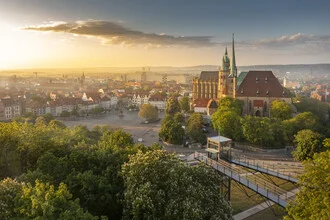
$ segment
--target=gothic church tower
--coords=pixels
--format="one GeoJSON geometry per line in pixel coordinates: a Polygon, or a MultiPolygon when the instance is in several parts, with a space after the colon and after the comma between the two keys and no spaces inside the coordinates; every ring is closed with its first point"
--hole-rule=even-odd
{"type": "Polygon", "coordinates": [[[234,35],[233,33],[232,52],[232,56],[231,60],[229,59],[227,51],[227,47],[225,53],[222,60],[222,65],[219,71],[218,95],[219,100],[223,97],[231,97],[236,98],[236,90],[237,72],[234,43],[234,35]]]}

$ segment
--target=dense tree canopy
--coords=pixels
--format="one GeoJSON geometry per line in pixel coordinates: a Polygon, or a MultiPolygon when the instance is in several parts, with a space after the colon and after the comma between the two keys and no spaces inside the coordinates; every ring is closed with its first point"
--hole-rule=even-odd
{"type": "Polygon", "coordinates": [[[218,111],[222,112],[229,111],[234,111],[239,115],[243,114],[242,113],[242,108],[243,104],[242,101],[228,97],[223,97],[225,98],[220,99],[218,109],[218,111]]]}
{"type": "Polygon", "coordinates": [[[317,131],[318,130],[320,125],[319,120],[313,113],[309,112],[302,112],[304,113],[300,113],[293,118],[291,119],[285,120],[281,123],[285,131],[287,138],[288,142],[293,142],[294,138],[294,134],[295,135],[301,130],[305,129],[309,129],[313,131],[317,131]]]}
{"type": "Polygon", "coordinates": [[[149,104],[143,104],[140,108],[138,115],[139,117],[144,118],[147,120],[157,120],[158,118],[158,112],[157,107],[156,109],[153,105],[149,104]]]}
{"type": "Polygon", "coordinates": [[[192,113],[189,118],[186,126],[186,130],[187,134],[192,142],[202,143],[206,142],[206,136],[203,131],[202,129],[203,125],[203,118],[201,114],[197,113],[192,113]]]}
{"type": "MultiPolygon", "coordinates": [[[[299,182],[300,188],[299,192],[296,196],[294,201],[287,207],[288,215],[285,219],[297,219],[301,220],[308,219],[330,219],[330,176],[330,168],[329,164],[330,158],[330,150],[323,152],[314,154],[313,160],[307,161],[303,163],[304,167],[304,174],[299,178],[299,182]]],[[[325,143],[330,140],[328,139],[325,143]]]]}
{"type": "Polygon", "coordinates": [[[315,115],[322,120],[327,119],[329,119],[329,106],[324,102],[322,102],[316,99],[310,98],[305,96],[297,95],[294,99],[293,101],[295,106],[297,107],[298,112],[311,112],[315,115]]]}
{"type": "Polygon", "coordinates": [[[276,118],[282,120],[284,120],[292,118],[292,110],[291,106],[287,103],[283,101],[275,100],[271,103],[270,112],[271,117],[276,118]]]}
{"type": "Polygon", "coordinates": [[[83,219],[87,220],[100,219],[92,215],[81,208],[78,200],[73,200],[72,196],[68,190],[65,184],[60,184],[57,190],[54,186],[47,183],[43,183],[36,181],[35,185],[18,183],[14,180],[9,179],[5,179],[0,182],[0,215],[1,219],[61,219],[65,220],[76,219],[83,219]]]}
{"type": "MultiPolygon", "coordinates": [[[[135,145],[131,134],[119,129],[115,129],[107,126],[103,127],[98,126],[91,130],[84,126],[77,126],[73,128],[66,127],[62,122],[40,118],[34,124],[24,122],[0,123],[0,219],[93,219],[104,216],[110,219],[123,219],[123,207],[136,207],[135,198],[123,196],[130,194],[132,189],[124,186],[130,186],[124,175],[120,175],[123,165],[138,152],[140,156],[154,151],[158,151],[161,147],[154,145],[147,147],[141,144],[135,145]],[[7,177],[16,177],[16,180],[4,179],[7,177]]],[[[171,178],[166,183],[170,193],[167,197],[167,216],[177,216],[191,219],[191,215],[196,215],[197,219],[210,218],[214,215],[227,218],[231,216],[229,207],[218,192],[220,178],[212,170],[204,168],[190,168],[175,159],[175,163],[169,163],[166,174],[171,178]],[[171,182],[181,185],[178,189],[171,187],[171,182]],[[182,189],[186,190],[181,197],[177,195],[182,189]],[[191,193],[190,199],[182,200],[186,196],[191,193]],[[178,180],[183,175],[184,181],[178,180]],[[178,213],[170,213],[172,209],[178,213]]],[[[166,124],[166,139],[181,144],[184,133],[182,126],[183,120],[176,122],[169,114],[162,123],[166,124]]],[[[149,179],[148,172],[141,172],[139,177],[149,179]]],[[[134,170],[142,168],[138,165],[136,169],[130,162],[130,169],[134,170]]],[[[153,200],[152,206],[159,206],[157,200],[153,200]]],[[[158,163],[155,158],[154,162],[158,163]]]]}
{"type": "Polygon", "coordinates": [[[219,131],[222,136],[225,136],[234,140],[241,140],[243,136],[242,129],[241,118],[237,113],[236,111],[218,111],[212,115],[212,123],[215,129],[219,131]]]}
{"type": "Polygon", "coordinates": [[[305,130],[301,130],[295,135],[295,139],[294,141],[296,145],[296,149],[292,152],[295,159],[301,161],[302,161],[313,158],[314,154],[323,150],[322,142],[323,136],[316,132],[314,132],[308,129],[303,129],[305,130]]]}
{"type": "Polygon", "coordinates": [[[172,116],[168,114],[168,115],[165,116],[162,121],[161,126],[159,133],[159,137],[161,137],[163,141],[173,144],[182,144],[183,142],[183,138],[185,134],[185,132],[183,126],[182,128],[183,124],[179,122],[174,120],[172,116]]]}
{"type": "Polygon", "coordinates": [[[268,118],[264,118],[252,116],[245,116],[242,120],[242,128],[244,136],[250,143],[268,147],[273,145],[274,143],[274,137],[272,133],[271,124],[271,120],[268,118]]]}
{"type": "Polygon", "coordinates": [[[167,100],[166,108],[165,110],[166,114],[174,115],[176,113],[181,111],[179,102],[177,97],[173,95],[167,100]]]}
{"type": "Polygon", "coordinates": [[[185,96],[183,96],[179,102],[180,107],[181,111],[185,112],[185,113],[189,112],[190,108],[190,102],[189,104],[190,100],[189,97],[185,96]]]}
{"type": "Polygon", "coordinates": [[[145,153],[140,152],[130,158],[129,162],[123,166],[122,173],[126,190],[124,196],[124,214],[127,219],[232,219],[230,207],[220,193],[221,182],[221,178],[213,169],[203,166],[190,167],[164,151],[158,150],[145,153]]]}
{"type": "Polygon", "coordinates": [[[219,102],[219,106],[217,110],[212,116],[212,122],[214,129],[220,131],[220,135],[226,136],[233,139],[234,140],[240,140],[242,137],[242,132],[241,119],[242,105],[241,101],[232,98],[226,97],[222,98],[219,102]]]}

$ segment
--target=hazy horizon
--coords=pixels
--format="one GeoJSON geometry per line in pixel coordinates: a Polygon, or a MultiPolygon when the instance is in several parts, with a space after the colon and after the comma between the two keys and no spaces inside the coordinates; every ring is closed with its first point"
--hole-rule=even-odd
{"type": "Polygon", "coordinates": [[[290,1],[280,0],[275,2],[270,0],[234,1],[211,0],[206,2],[195,0],[184,2],[171,0],[165,1],[142,0],[138,3],[125,0],[121,1],[90,0],[59,0],[55,1],[47,0],[18,0],[12,1],[0,0],[1,5],[0,14],[0,33],[2,37],[0,43],[0,70],[16,69],[89,68],[110,67],[121,68],[151,66],[165,66],[182,67],[202,65],[221,65],[221,59],[227,46],[230,58],[232,54],[232,33],[235,33],[236,62],[238,66],[303,64],[329,63],[330,58],[330,32],[328,22],[330,18],[330,2],[325,0],[307,1],[290,1]]]}

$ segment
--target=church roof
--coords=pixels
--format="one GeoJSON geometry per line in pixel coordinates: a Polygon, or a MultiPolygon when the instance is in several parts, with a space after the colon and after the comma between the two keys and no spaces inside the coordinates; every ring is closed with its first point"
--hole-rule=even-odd
{"type": "Polygon", "coordinates": [[[242,72],[238,75],[237,80],[237,89],[243,81],[246,76],[248,72],[242,72]]]}
{"type": "Polygon", "coordinates": [[[289,97],[287,93],[284,92],[284,89],[275,76],[272,72],[273,71],[249,71],[246,75],[241,83],[238,87],[237,93],[237,97],[273,97],[284,98],[289,97]]]}
{"type": "Polygon", "coordinates": [[[216,81],[216,82],[218,81],[219,71],[202,71],[200,75],[200,80],[205,81],[216,81]]]}
{"type": "Polygon", "coordinates": [[[209,102],[209,99],[197,99],[193,101],[193,106],[196,107],[202,107],[206,108],[209,102]]]}

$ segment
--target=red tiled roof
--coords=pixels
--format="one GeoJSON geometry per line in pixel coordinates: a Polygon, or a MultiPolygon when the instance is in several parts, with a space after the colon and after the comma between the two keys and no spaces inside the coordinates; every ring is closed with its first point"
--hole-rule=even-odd
{"type": "Polygon", "coordinates": [[[196,99],[195,101],[194,99],[193,106],[194,107],[204,107],[206,108],[208,104],[210,99],[196,99]]]}
{"type": "Polygon", "coordinates": [[[284,89],[272,72],[273,71],[249,71],[237,90],[237,97],[279,97],[277,98],[284,97],[288,97],[288,94],[284,93],[284,89]]]}

